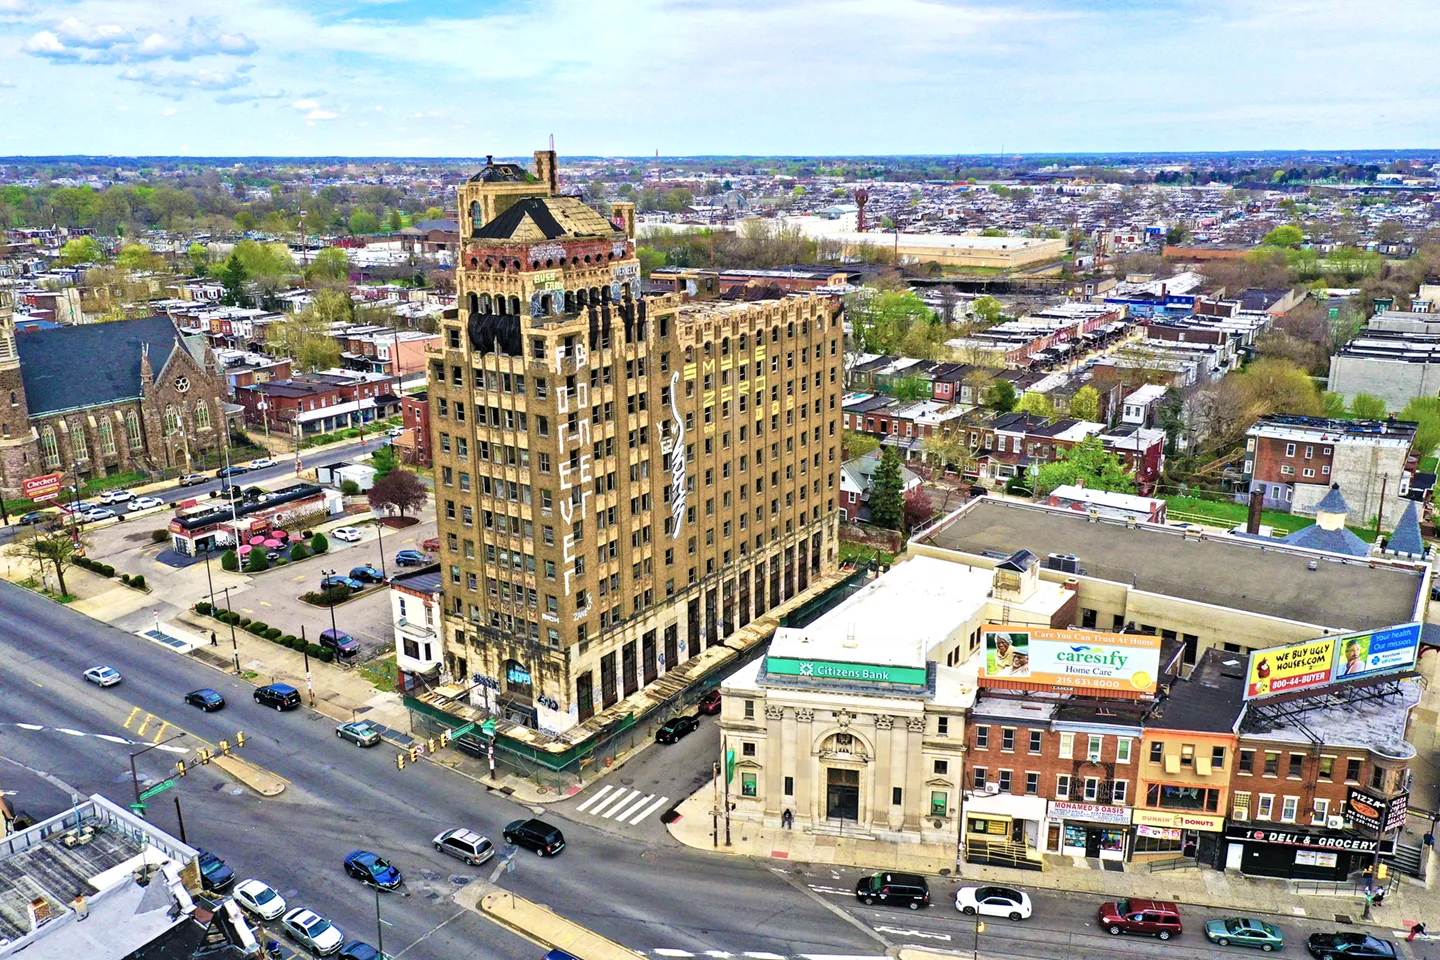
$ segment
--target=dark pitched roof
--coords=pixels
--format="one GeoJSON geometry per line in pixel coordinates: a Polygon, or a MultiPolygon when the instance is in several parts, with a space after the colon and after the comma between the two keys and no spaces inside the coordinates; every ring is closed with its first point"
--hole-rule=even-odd
{"type": "Polygon", "coordinates": [[[536,182],[536,177],[519,164],[509,163],[495,163],[487,158],[487,165],[469,178],[469,182],[536,182]]]}
{"type": "Polygon", "coordinates": [[[1349,514],[1349,509],[1348,505],[1340,491],[1339,483],[1332,483],[1330,490],[1315,507],[1316,513],[1349,514]]]}
{"type": "Polygon", "coordinates": [[[612,223],[574,197],[564,196],[526,197],[517,200],[492,220],[474,230],[473,237],[479,239],[524,241],[555,240],[563,237],[614,238],[619,231],[612,223]]]}
{"type": "Polygon", "coordinates": [[[1397,526],[1386,543],[1384,552],[1388,554],[1402,554],[1414,557],[1424,557],[1426,550],[1418,520],[1416,503],[1412,500],[1408,503],[1397,526]]]}
{"type": "Polygon", "coordinates": [[[1369,547],[1367,543],[1344,526],[1337,530],[1326,530],[1317,525],[1311,525],[1286,536],[1280,542],[1286,545],[1358,557],[1365,557],[1369,555],[1369,547]]]}
{"type": "Polygon", "coordinates": [[[528,214],[543,233],[547,239],[556,239],[564,235],[564,229],[552,216],[541,198],[525,198],[516,202],[494,219],[474,231],[474,238],[491,239],[510,239],[528,214]]]}
{"type": "Polygon", "coordinates": [[[150,366],[157,377],[182,339],[172,320],[163,316],[140,319],[70,326],[28,333],[16,338],[29,412],[32,416],[70,409],[104,405],[141,396],[142,345],[148,345],[150,366]]]}

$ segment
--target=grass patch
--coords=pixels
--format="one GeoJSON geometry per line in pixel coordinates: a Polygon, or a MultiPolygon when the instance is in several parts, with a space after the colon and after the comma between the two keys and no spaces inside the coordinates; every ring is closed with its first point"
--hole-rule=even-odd
{"type": "Polygon", "coordinates": [[[358,665],[357,670],[366,680],[379,689],[389,692],[394,691],[398,682],[398,671],[393,654],[385,657],[358,665]]]}
{"type": "MultiPolygon", "coordinates": [[[[1237,503],[1176,496],[1163,498],[1167,501],[1167,516],[1171,522],[1190,522],[1203,523],[1230,528],[1246,522],[1248,515],[1247,505],[1237,503]]],[[[1315,521],[1312,517],[1265,509],[1261,515],[1261,524],[1266,525],[1283,534],[1288,534],[1313,525],[1315,521]]],[[[1376,538],[1375,529],[1350,526],[1350,530],[1367,543],[1373,543],[1376,538]]]]}
{"type": "Polygon", "coordinates": [[[1437,465],[1440,465],[1440,458],[1432,456],[1421,459],[1418,466],[1418,471],[1425,473],[1437,473],[1437,465]]]}
{"type": "Polygon", "coordinates": [[[363,437],[386,431],[393,427],[402,425],[403,417],[397,416],[358,426],[323,434],[318,434],[302,438],[300,446],[304,449],[363,437]]]}
{"type": "MultiPolygon", "coordinates": [[[[120,488],[152,482],[154,478],[144,472],[130,471],[109,476],[90,479],[82,485],[78,499],[85,500],[96,494],[108,489],[120,488]]],[[[7,511],[18,513],[30,512],[40,507],[56,505],[60,503],[73,502],[75,495],[67,490],[62,490],[62,497],[37,504],[27,499],[5,499],[5,507],[7,511]]]]}
{"type": "Polygon", "coordinates": [[[839,558],[840,562],[851,561],[857,562],[876,561],[881,564],[893,564],[896,554],[888,553],[869,545],[851,542],[841,541],[840,545],[839,558]]]}

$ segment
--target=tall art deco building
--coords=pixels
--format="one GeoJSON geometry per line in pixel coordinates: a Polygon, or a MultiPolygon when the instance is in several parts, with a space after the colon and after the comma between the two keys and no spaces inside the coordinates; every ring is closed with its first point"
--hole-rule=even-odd
{"type": "Polygon", "coordinates": [[[460,189],[459,311],[430,355],[429,396],[443,584],[445,668],[457,684],[473,684],[472,698],[512,721],[554,732],[567,730],[646,686],[764,613],[794,599],[835,566],[843,343],[841,307],[831,298],[778,295],[746,302],[683,303],[676,295],[644,299],[634,244],[634,206],[615,203],[610,221],[574,197],[559,195],[555,153],[541,151],[533,175],[518,164],[489,162],[460,189]]]}

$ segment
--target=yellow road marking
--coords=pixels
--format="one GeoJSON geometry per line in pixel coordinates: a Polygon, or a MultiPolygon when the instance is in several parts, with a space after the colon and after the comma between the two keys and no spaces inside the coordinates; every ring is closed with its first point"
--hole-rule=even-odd
{"type": "Polygon", "coordinates": [[[146,713],[138,728],[135,731],[136,735],[140,737],[144,737],[151,720],[156,719],[151,715],[146,713]]]}
{"type": "Polygon", "coordinates": [[[42,684],[38,681],[31,679],[31,682],[38,687],[42,687],[43,689],[43,684],[42,684]]]}
{"type": "Polygon", "coordinates": [[[133,707],[131,712],[123,724],[124,728],[129,729],[130,725],[135,719],[138,714],[143,713],[139,707],[133,707]]]}
{"type": "Polygon", "coordinates": [[[266,601],[261,601],[261,606],[267,607],[271,607],[273,605],[272,604],[266,601]]]}
{"type": "Polygon", "coordinates": [[[171,725],[167,722],[161,719],[159,728],[152,739],[152,743],[158,743],[165,739],[167,730],[171,729],[171,725]]]}

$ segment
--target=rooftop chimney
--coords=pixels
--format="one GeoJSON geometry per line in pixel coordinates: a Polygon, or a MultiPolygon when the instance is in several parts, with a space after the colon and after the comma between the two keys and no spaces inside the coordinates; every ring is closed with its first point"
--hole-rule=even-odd
{"type": "Polygon", "coordinates": [[[553,196],[558,195],[558,169],[555,150],[549,150],[535,151],[536,177],[546,184],[549,195],[553,196]]]}
{"type": "Polygon", "coordinates": [[[1257,535],[1259,531],[1263,505],[1263,490],[1258,489],[1251,492],[1246,527],[1247,534],[1257,535]]]}

